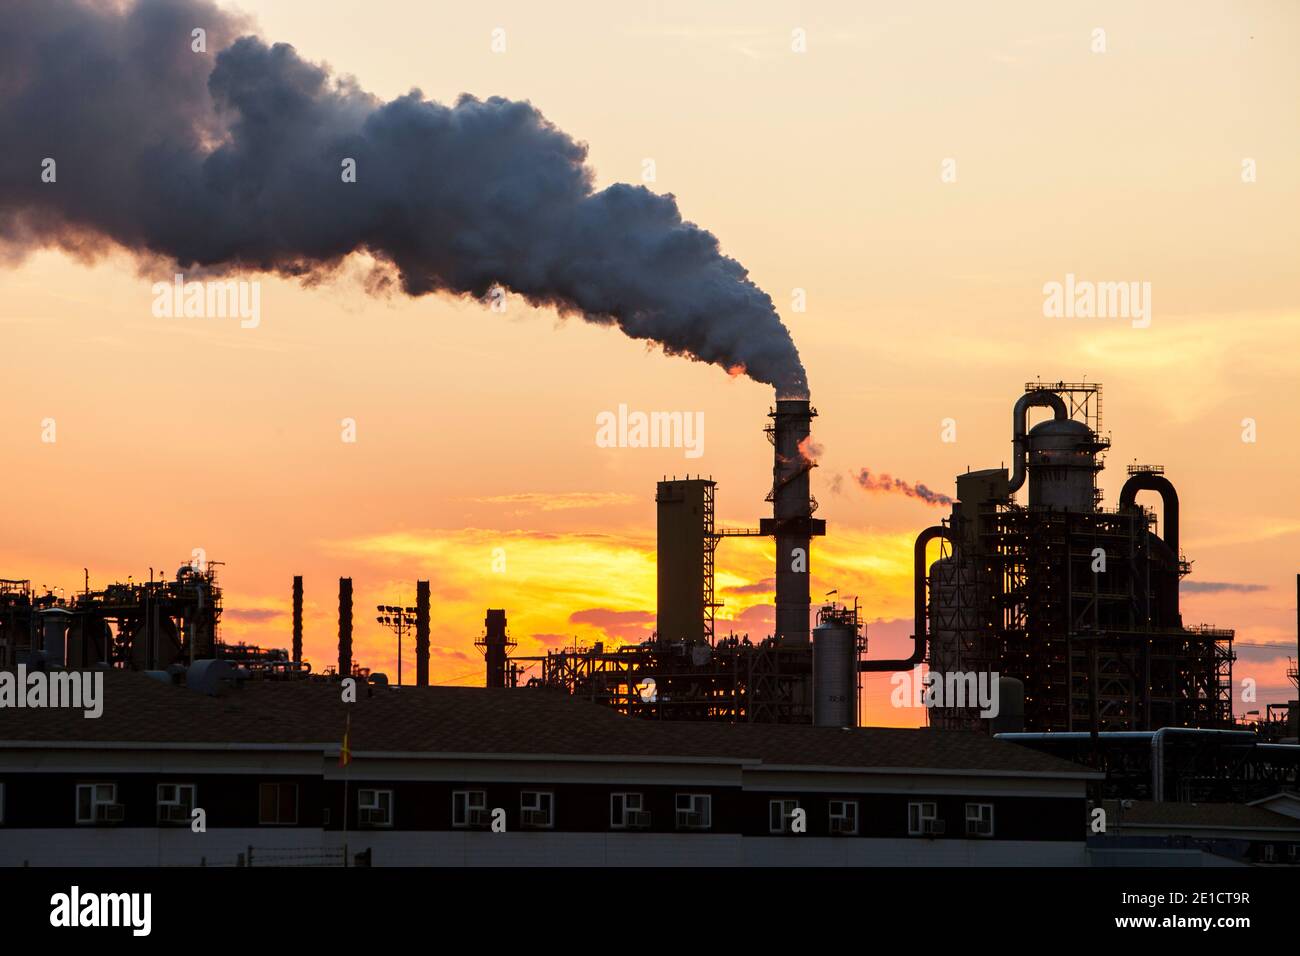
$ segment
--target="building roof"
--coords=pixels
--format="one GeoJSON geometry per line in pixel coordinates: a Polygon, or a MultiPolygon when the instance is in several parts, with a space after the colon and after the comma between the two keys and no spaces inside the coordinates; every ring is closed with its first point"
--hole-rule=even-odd
{"type": "Polygon", "coordinates": [[[542,756],[665,758],[758,763],[775,767],[935,770],[1089,778],[1101,775],[1073,763],[977,733],[923,729],[868,728],[844,729],[791,725],[697,723],[630,719],[600,705],[548,691],[442,687],[383,687],[358,684],[358,702],[343,704],[339,684],[326,681],[248,681],[215,697],[161,682],[143,674],[115,670],[105,673],[103,715],[91,720],[75,708],[7,709],[0,712],[0,747],[24,743],[156,744],[169,746],[251,744],[338,748],[349,712],[352,754],[502,754],[542,756]]]}
{"type": "Polygon", "coordinates": [[[1117,801],[1106,801],[1105,806],[1108,818],[1118,829],[1131,828],[1179,829],[1188,828],[1293,830],[1300,833],[1300,820],[1258,806],[1228,803],[1189,803],[1142,801],[1124,801],[1121,807],[1117,801]]]}

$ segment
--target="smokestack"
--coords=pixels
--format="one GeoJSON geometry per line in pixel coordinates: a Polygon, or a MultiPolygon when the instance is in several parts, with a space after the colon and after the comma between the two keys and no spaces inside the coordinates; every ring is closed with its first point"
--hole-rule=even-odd
{"type": "Polygon", "coordinates": [[[293,662],[301,662],[302,657],[303,589],[303,579],[301,575],[295,575],[293,579],[292,658],[293,662]]]}
{"type": "Polygon", "coordinates": [[[341,677],[349,677],[352,673],[352,579],[340,577],[339,582],[339,616],[338,669],[341,677]]]}
{"type": "Polygon", "coordinates": [[[485,635],[479,644],[485,656],[486,670],[485,686],[491,688],[503,688],[507,685],[505,677],[508,641],[506,634],[507,617],[504,609],[488,609],[485,618],[485,635]]]}
{"type": "Polygon", "coordinates": [[[417,686],[429,686],[430,625],[430,581],[417,581],[416,616],[416,663],[417,671],[416,682],[417,686]]]}
{"type": "Polygon", "coordinates": [[[776,537],[775,573],[776,607],[775,636],[780,643],[807,644],[810,638],[810,538],[825,534],[825,521],[811,517],[815,506],[810,493],[810,471],[815,465],[808,450],[812,419],[817,414],[807,399],[778,399],[775,410],[769,414],[774,423],[767,429],[774,448],[773,489],[770,498],[773,504],[773,519],[762,519],[761,531],[776,537]]]}

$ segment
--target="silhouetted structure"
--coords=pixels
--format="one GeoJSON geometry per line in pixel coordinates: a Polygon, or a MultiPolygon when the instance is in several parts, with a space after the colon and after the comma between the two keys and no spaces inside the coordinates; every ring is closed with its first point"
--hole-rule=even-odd
{"type": "Polygon", "coordinates": [[[219,655],[218,632],[222,599],[214,562],[182,565],[172,580],[161,577],[144,582],[115,583],[97,591],[87,590],[68,597],[34,594],[28,581],[0,581],[0,665],[38,662],[50,667],[90,668],[100,664],[142,670],[157,670],[219,655]]]}
{"type": "MultiPolygon", "coordinates": [[[[917,611],[929,607],[916,632],[928,638],[930,667],[940,674],[996,673],[1023,685],[1025,731],[1152,730],[1163,727],[1221,728],[1232,725],[1232,630],[1183,626],[1179,608],[1179,580],[1191,569],[1179,551],[1177,493],[1159,466],[1133,465],[1114,510],[1103,509],[1096,481],[1109,440],[1101,432],[1101,386],[1060,382],[1050,385],[1029,383],[1013,412],[1013,468],[969,472],[957,477],[957,500],[943,525],[922,535],[942,539],[939,559],[915,580],[917,611]],[[1163,535],[1154,534],[1155,515],[1136,503],[1138,492],[1157,491],[1163,500],[1163,535]],[[1032,407],[1050,408],[1053,417],[1028,429],[1027,415],[1032,407]],[[1028,504],[1017,504],[1014,494],[1028,480],[1028,504]]],[[[931,722],[941,727],[985,727],[977,706],[946,706],[930,709],[931,722]]],[[[924,541],[918,541],[918,563],[922,565],[924,541]]]]}
{"type": "MultiPolygon", "coordinates": [[[[506,674],[512,681],[522,662],[540,663],[542,673],[527,680],[528,686],[556,688],[642,718],[803,724],[813,721],[814,646],[810,639],[810,538],[825,534],[825,521],[811,517],[818,505],[810,493],[809,474],[816,465],[810,449],[810,422],[817,414],[808,401],[779,399],[764,432],[773,446],[772,517],[761,519],[759,528],[715,529],[716,482],[701,477],[664,479],[657,484],[657,633],[638,646],[607,649],[602,645],[558,649],[539,656],[488,662],[488,686],[501,686],[506,674]],[[731,636],[715,637],[714,557],[720,540],[733,537],[775,537],[776,633],[756,642],[731,636]]],[[[837,631],[823,642],[821,685],[845,688],[833,719],[857,724],[857,658],[866,643],[855,609],[824,621],[837,631]]]]}
{"type": "Polygon", "coordinates": [[[487,609],[485,618],[483,635],[475,644],[484,653],[486,667],[485,686],[492,688],[502,688],[507,686],[507,674],[511,678],[509,686],[513,686],[517,672],[508,662],[509,651],[517,645],[509,638],[507,632],[507,619],[504,609],[487,609]]]}
{"type": "Polygon", "coordinates": [[[338,641],[338,672],[340,676],[346,677],[352,674],[352,634],[353,624],[352,617],[353,607],[352,582],[351,578],[340,577],[339,582],[338,641]]]}
{"type": "Polygon", "coordinates": [[[416,682],[417,686],[427,686],[429,682],[430,628],[430,584],[428,580],[417,581],[416,616],[416,663],[417,669],[416,682]]]}
{"type": "Polygon", "coordinates": [[[293,577],[292,636],[292,659],[296,662],[302,660],[303,616],[303,577],[299,575],[293,577]]]}

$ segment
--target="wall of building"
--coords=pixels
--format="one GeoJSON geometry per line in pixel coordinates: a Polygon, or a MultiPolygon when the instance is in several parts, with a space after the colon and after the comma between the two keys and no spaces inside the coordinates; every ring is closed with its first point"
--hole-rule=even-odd
{"type": "MultiPolygon", "coordinates": [[[[1079,866],[1087,864],[1083,843],[1003,840],[830,838],[826,837],[752,837],[735,834],[583,833],[545,832],[524,833],[372,831],[346,834],[349,855],[371,849],[373,866],[602,866],[625,867],[666,866],[957,866],[1079,866]]],[[[180,828],[106,828],[6,829],[0,842],[0,866],[231,866],[250,850],[255,863],[316,864],[340,861],[343,833],[315,828],[227,828],[196,835],[180,828]]]]}

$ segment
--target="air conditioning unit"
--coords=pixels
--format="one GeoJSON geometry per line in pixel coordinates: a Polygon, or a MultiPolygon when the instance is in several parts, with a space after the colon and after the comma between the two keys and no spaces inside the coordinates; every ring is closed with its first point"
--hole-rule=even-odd
{"type": "Polygon", "coordinates": [[[929,835],[943,835],[945,832],[945,821],[940,819],[931,819],[924,822],[923,831],[929,835]]]}
{"type": "Polygon", "coordinates": [[[107,823],[119,823],[124,821],[125,813],[125,809],[123,805],[119,804],[99,804],[96,809],[96,821],[107,823]]]}
{"type": "Polygon", "coordinates": [[[648,828],[651,824],[651,815],[649,811],[643,810],[628,810],[625,814],[625,820],[627,828],[648,828]]]}
{"type": "Polygon", "coordinates": [[[172,823],[188,823],[191,819],[191,810],[182,804],[164,804],[161,808],[161,818],[163,822],[172,823]]]}
{"type": "Polygon", "coordinates": [[[845,817],[830,817],[830,833],[853,834],[856,828],[852,820],[845,817]]]}
{"type": "Polygon", "coordinates": [[[467,822],[470,827],[486,827],[490,825],[491,820],[491,816],[489,812],[486,808],[471,808],[468,812],[467,822]]]}
{"type": "Polygon", "coordinates": [[[705,824],[704,814],[699,811],[694,811],[678,810],[676,820],[678,828],[702,828],[705,824]]]}
{"type": "Polygon", "coordinates": [[[549,827],[550,823],[549,819],[549,815],[546,811],[538,809],[524,809],[521,814],[521,821],[524,826],[533,827],[549,827]]]}

